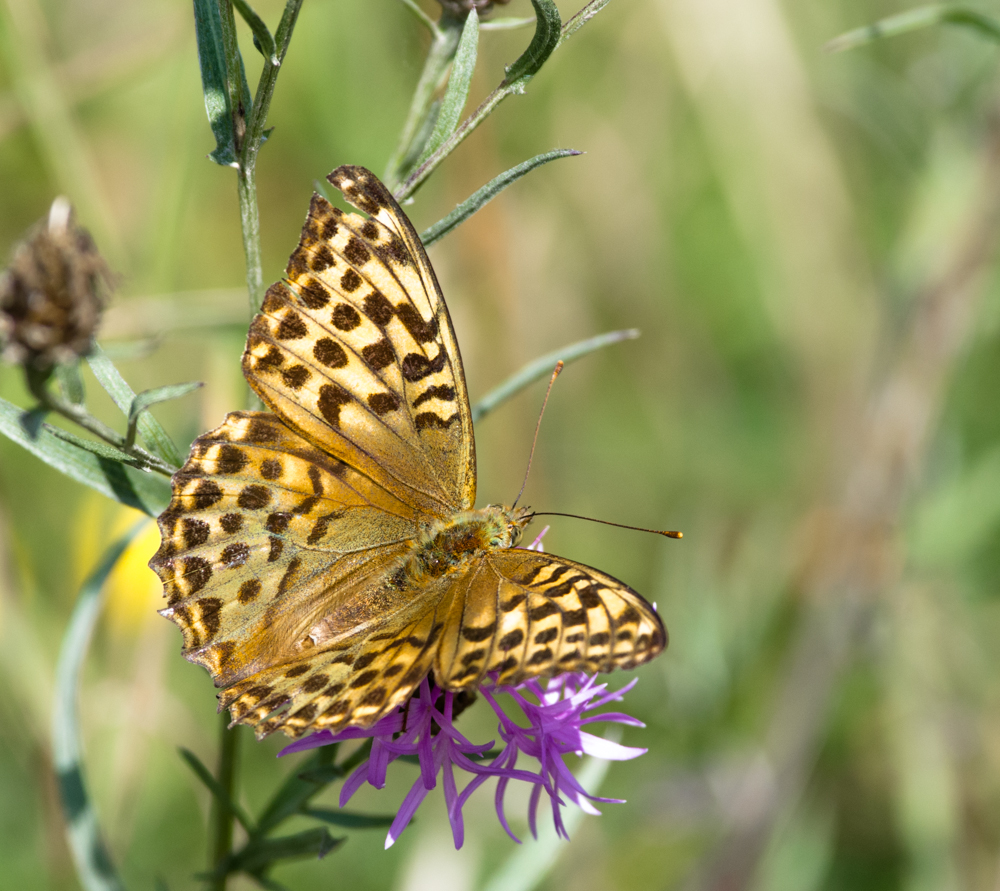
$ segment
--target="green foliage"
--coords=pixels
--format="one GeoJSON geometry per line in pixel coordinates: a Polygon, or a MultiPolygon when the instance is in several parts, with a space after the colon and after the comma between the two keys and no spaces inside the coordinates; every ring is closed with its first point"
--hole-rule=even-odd
{"type": "Polygon", "coordinates": [[[0,9],[0,235],[11,246],[57,191],[67,191],[120,275],[102,352],[29,381],[17,367],[0,368],[0,675],[3,681],[0,855],[10,887],[159,887],[186,888],[208,857],[199,802],[222,802],[220,819],[244,824],[206,882],[249,876],[263,887],[401,888],[427,861],[478,875],[477,887],[570,889],[987,887],[994,880],[1000,760],[984,741],[997,736],[997,592],[1000,588],[1000,424],[993,394],[1000,361],[1000,315],[991,225],[997,21],[994,8],[953,4],[859,13],[857,3],[741,5],[739,19],[720,23],[703,4],[656,3],[568,5],[514,0],[507,18],[432,21],[433,2],[305,4],[270,0],[194,3],[200,77],[217,162],[233,168],[242,213],[236,230],[231,178],[203,160],[205,125],[189,41],[191,7],[136,2],[113,28],[86,3],[59,17],[32,1],[0,9]],[[124,514],[158,514],[191,438],[243,404],[238,362],[248,314],[230,296],[245,275],[252,309],[294,246],[310,182],[343,161],[377,168],[389,158],[387,182],[408,201],[433,172],[438,182],[406,207],[434,247],[475,400],[482,500],[516,492],[539,402],[537,384],[555,365],[644,331],[640,340],[594,355],[562,376],[547,413],[528,499],[539,507],[686,531],[680,544],[583,524],[554,524],[545,546],[618,575],[657,604],[672,633],[668,654],[643,670],[628,705],[648,724],[625,738],[651,754],[611,768],[601,793],[630,800],[578,825],[569,846],[548,838],[513,849],[484,804],[470,810],[466,850],[436,853],[444,816],[431,810],[384,855],[380,833],[417,771],[403,763],[380,797],[359,795],[358,813],[335,807],[339,785],[368,749],[330,751],[275,769],[273,741],[245,746],[231,792],[213,767],[214,698],[202,673],[178,660],[175,631],[151,614],[157,603],[129,551],[108,583],[106,618],[87,651],[124,514]],[[192,399],[159,403],[164,381],[206,380],[192,399]],[[589,154],[506,187],[567,150],[539,151],[570,143],[589,154]],[[271,125],[278,125],[260,167],[262,220],[257,217],[256,159],[271,125]],[[212,308],[212,329],[178,317],[193,304],[212,308]],[[66,823],[48,807],[53,760],[66,823]],[[69,596],[101,552],[108,555],[74,604],[69,596]],[[55,692],[61,743],[49,741],[47,714],[55,692]],[[492,113],[531,82],[527,100],[492,113]],[[830,57],[823,48],[867,50],[830,57]],[[973,295],[952,315],[956,293],[973,295]]]}

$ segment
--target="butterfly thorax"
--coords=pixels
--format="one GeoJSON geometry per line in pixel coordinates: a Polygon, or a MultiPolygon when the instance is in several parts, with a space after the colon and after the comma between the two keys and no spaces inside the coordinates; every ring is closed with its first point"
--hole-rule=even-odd
{"type": "Polygon", "coordinates": [[[532,511],[522,508],[510,508],[500,505],[489,505],[483,509],[458,512],[448,519],[438,521],[426,527],[416,541],[414,548],[405,560],[399,582],[421,584],[459,569],[465,564],[491,550],[514,547],[520,539],[522,531],[532,517],[532,511]]]}

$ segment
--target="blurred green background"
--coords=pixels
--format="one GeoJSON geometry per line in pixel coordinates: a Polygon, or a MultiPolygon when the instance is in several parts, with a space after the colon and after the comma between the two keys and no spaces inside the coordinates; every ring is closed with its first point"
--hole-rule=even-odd
{"type": "MultiPolygon", "coordinates": [[[[531,358],[594,333],[637,326],[643,335],[571,365],[554,390],[525,500],[534,507],[685,531],[682,542],[555,518],[545,548],[607,570],[657,603],[672,636],[668,652],[642,670],[625,708],[648,724],[622,737],[650,753],[609,769],[599,793],[628,800],[580,823],[568,845],[516,849],[497,824],[490,794],[478,793],[467,808],[467,843],[456,854],[437,792],[393,849],[383,853],[383,832],[356,833],[329,859],[281,867],[274,876],[294,889],[480,889],[512,853],[557,857],[542,889],[985,889],[1000,889],[1000,300],[993,249],[1000,217],[1000,49],[969,29],[929,29],[835,55],[822,48],[835,35],[907,8],[890,0],[616,0],[554,55],[523,96],[510,98],[441,168],[407,210],[421,230],[503,169],[553,147],[586,151],[533,172],[430,251],[455,321],[473,400],[531,358]]],[[[191,379],[206,381],[200,393],[156,410],[177,441],[185,444],[245,402],[239,363],[248,318],[234,173],[205,160],[213,145],[202,102],[190,4],[155,0],[0,0],[0,248],[5,254],[59,193],[70,197],[119,277],[100,337],[135,390],[191,379]]],[[[130,888],[190,888],[206,860],[207,796],[175,753],[181,744],[214,762],[215,693],[206,672],[181,660],[178,630],[155,614],[162,595],[145,563],[158,543],[152,526],[116,573],[81,691],[87,772],[112,852],[130,888]]],[[[76,888],[53,781],[48,733],[55,659],[77,588],[108,542],[138,516],[65,479],[4,439],[0,452],[0,889],[76,888]]],[[[394,0],[306,1],[278,85],[258,169],[265,279],[276,280],[296,243],[314,181],[344,162],[383,170],[403,121],[427,44],[419,24],[394,0]]],[[[521,479],[543,385],[537,384],[478,425],[480,503],[512,500],[521,479]]],[[[483,34],[470,108],[491,90],[530,37],[531,30],[483,34]]],[[[245,801],[259,806],[281,774],[277,738],[257,744],[246,731],[240,775],[245,801]]],[[[371,812],[394,812],[417,770],[396,764],[385,792],[362,791],[355,801],[371,812]]],[[[0,367],[0,397],[29,406],[18,368],[0,367]]],[[[461,719],[473,739],[488,739],[494,729],[482,705],[461,719]]],[[[89,377],[90,403],[117,424],[110,402],[89,377]]],[[[240,25],[251,85],[260,60],[240,25]]],[[[284,4],[259,0],[255,8],[273,25],[284,4]]],[[[501,14],[531,15],[528,0],[514,0],[501,14]]],[[[525,801],[508,799],[522,833],[525,801]]]]}

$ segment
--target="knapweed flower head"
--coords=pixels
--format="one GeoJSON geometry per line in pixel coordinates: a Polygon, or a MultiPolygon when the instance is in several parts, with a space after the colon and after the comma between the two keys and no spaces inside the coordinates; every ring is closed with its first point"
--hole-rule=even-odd
{"type": "Polygon", "coordinates": [[[47,219],[38,224],[15,248],[10,265],[0,276],[0,343],[5,360],[44,369],[89,353],[104,301],[104,293],[109,277],[106,264],[86,231],[75,224],[71,207],[65,199],[59,198],[53,204],[47,219]]]}
{"type": "Polygon", "coordinates": [[[645,753],[645,749],[624,746],[589,733],[582,728],[597,721],[643,726],[638,720],[621,713],[587,714],[621,698],[637,681],[614,693],[585,674],[573,672],[544,683],[534,679],[516,686],[484,685],[479,691],[499,717],[498,731],[504,746],[495,753],[494,741],[476,745],[455,728],[458,706],[468,694],[442,691],[425,679],[414,696],[401,709],[366,729],[352,728],[336,733],[321,731],[287,746],[281,755],[354,739],[371,738],[370,756],[347,778],[340,794],[342,807],[365,782],[381,790],[385,785],[388,765],[402,756],[416,756],[421,772],[403,801],[386,837],[386,848],[396,841],[440,776],[456,848],[461,848],[464,838],[463,806],[473,793],[489,779],[496,778],[495,806],[500,823],[513,840],[519,841],[508,825],[503,799],[512,780],[532,785],[527,818],[532,835],[537,836],[537,809],[544,793],[551,803],[556,833],[568,838],[560,811],[569,800],[589,813],[599,814],[592,802],[618,802],[622,800],[592,796],[577,781],[564,760],[566,755],[587,755],[610,760],[627,760],[645,753]],[[508,715],[502,705],[505,697],[521,712],[516,720],[508,715]],[[534,759],[536,765],[518,767],[522,755],[534,759]],[[459,792],[461,773],[471,776],[459,792]]]}

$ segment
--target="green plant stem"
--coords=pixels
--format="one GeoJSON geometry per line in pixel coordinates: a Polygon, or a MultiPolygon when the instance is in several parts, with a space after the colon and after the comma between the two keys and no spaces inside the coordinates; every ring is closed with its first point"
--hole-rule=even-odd
{"type": "MultiPolygon", "coordinates": [[[[212,847],[209,871],[213,876],[211,883],[212,891],[225,891],[228,875],[225,870],[218,869],[231,854],[234,829],[234,813],[217,797],[213,797],[211,823],[212,829],[212,847]]],[[[229,718],[228,711],[224,710],[220,713],[219,730],[219,759],[216,779],[227,797],[231,799],[234,795],[239,737],[236,728],[229,729],[229,718]]]]}
{"type": "Polygon", "coordinates": [[[228,94],[233,116],[234,148],[237,159],[238,189],[242,232],[246,262],[246,276],[251,316],[259,311],[263,298],[264,284],[255,170],[258,152],[266,137],[265,125],[279,70],[285,56],[303,0],[288,0],[275,36],[277,64],[272,58],[265,58],[256,93],[250,108],[245,108],[240,93],[241,65],[232,0],[219,0],[225,54],[228,94]]]}
{"type": "Polygon", "coordinates": [[[82,406],[71,403],[54,394],[46,384],[51,374],[26,366],[25,377],[29,392],[36,398],[42,407],[63,417],[91,433],[103,441],[142,462],[144,469],[156,472],[171,477],[178,469],[142,448],[133,444],[128,445],[125,438],[93,416],[82,406]]]}
{"type": "Polygon", "coordinates": [[[440,22],[433,25],[431,43],[424,66],[414,92],[407,118],[402,131],[398,145],[386,168],[385,181],[391,190],[396,188],[407,171],[407,163],[418,156],[422,146],[415,144],[419,137],[427,132],[426,121],[433,108],[435,95],[443,85],[456,52],[462,31],[462,21],[443,13],[440,22]]]}
{"type": "MultiPolygon", "coordinates": [[[[430,155],[399,187],[393,188],[394,196],[401,202],[412,196],[430,175],[493,111],[507,96],[523,93],[533,74],[528,74],[511,80],[505,79],[435,152],[430,155]]],[[[562,25],[559,40],[552,52],[559,48],[574,33],[608,4],[611,0],[592,0],[562,25]]]]}

